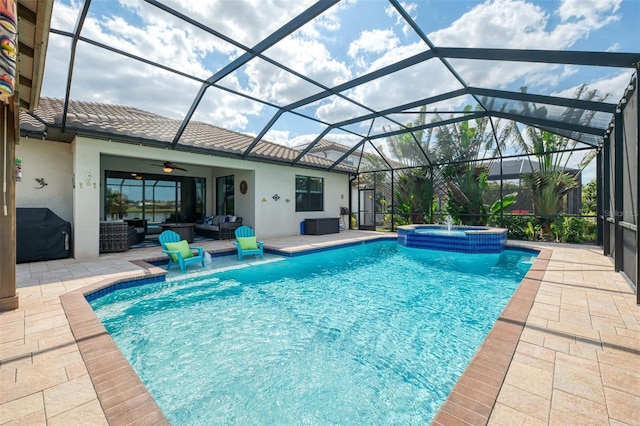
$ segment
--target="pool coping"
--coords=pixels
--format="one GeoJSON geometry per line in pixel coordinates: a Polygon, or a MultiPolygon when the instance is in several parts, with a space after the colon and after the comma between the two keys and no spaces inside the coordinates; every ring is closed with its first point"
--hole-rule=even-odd
{"type": "MultiPolygon", "coordinates": [[[[159,259],[131,261],[142,269],[138,275],[120,279],[106,279],[93,284],[61,295],[60,301],[108,423],[112,425],[125,424],[169,424],[164,414],[105,328],[85,297],[89,295],[122,282],[157,279],[166,275],[166,270],[152,264],[159,259]]],[[[536,259],[469,364],[434,418],[432,424],[437,425],[459,424],[463,421],[476,425],[487,424],[538,290],[551,256],[552,249],[533,249],[508,243],[507,248],[538,252],[536,259]]],[[[321,249],[334,248],[342,244],[330,244],[321,249]]]]}
{"type": "MultiPolygon", "coordinates": [[[[462,423],[469,423],[475,425],[487,425],[512,360],[525,325],[551,257],[552,250],[540,248],[536,259],[491,329],[469,364],[432,421],[431,425],[458,425],[462,423]]],[[[532,249],[509,244],[507,248],[531,250],[532,249]]]]}

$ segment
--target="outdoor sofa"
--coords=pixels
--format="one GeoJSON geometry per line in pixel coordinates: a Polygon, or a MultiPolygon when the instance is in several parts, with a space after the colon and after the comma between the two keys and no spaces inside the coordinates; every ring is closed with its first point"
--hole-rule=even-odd
{"type": "Polygon", "coordinates": [[[126,221],[100,221],[99,244],[99,249],[100,253],[118,252],[127,251],[134,244],[138,243],[138,233],[134,226],[130,226],[126,221]]]}
{"type": "Polygon", "coordinates": [[[214,216],[206,216],[202,222],[195,225],[195,234],[201,236],[221,240],[235,238],[234,231],[242,225],[242,217],[227,215],[216,215],[214,216]]]}

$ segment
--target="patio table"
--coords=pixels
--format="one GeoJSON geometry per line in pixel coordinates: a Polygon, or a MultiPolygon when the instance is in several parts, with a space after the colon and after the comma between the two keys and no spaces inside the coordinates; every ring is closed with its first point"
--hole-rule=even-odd
{"type": "Polygon", "coordinates": [[[193,241],[194,235],[194,231],[195,223],[164,223],[160,225],[162,231],[171,230],[179,234],[181,238],[185,240],[190,243],[194,242],[193,241]]]}

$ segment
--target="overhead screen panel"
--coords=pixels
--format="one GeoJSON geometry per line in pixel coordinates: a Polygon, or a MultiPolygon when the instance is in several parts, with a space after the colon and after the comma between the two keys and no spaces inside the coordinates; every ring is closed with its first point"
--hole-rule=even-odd
{"type": "Polygon", "coordinates": [[[287,146],[296,149],[303,149],[317,137],[321,133],[326,129],[325,125],[293,113],[285,112],[274,122],[262,139],[272,142],[287,146]]]}
{"type": "MultiPolygon", "coordinates": [[[[214,29],[247,47],[251,48],[286,24],[313,4],[314,0],[301,0],[293,2],[270,2],[267,10],[250,2],[235,1],[231,2],[210,2],[206,3],[195,1],[172,2],[171,7],[194,20],[214,29]],[[231,16],[242,16],[242,23],[237,21],[227,18],[231,16]]],[[[113,0],[101,0],[111,2],[113,0]]]]}
{"type": "Polygon", "coordinates": [[[256,57],[233,72],[221,79],[217,84],[226,88],[281,107],[318,93],[322,90],[319,86],[311,83],[304,79],[260,58],[256,57]]]}
{"type": "Polygon", "coordinates": [[[377,111],[385,110],[400,105],[417,101],[454,90],[462,88],[462,86],[448,71],[440,61],[431,59],[384,76],[342,92],[345,96],[363,103],[377,111]]]}
{"type": "Polygon", "coordinates": [[[406,59],[429,49],[413,32],[406,32],[401,39],[392,29],[398,23],[398,16],[392,12],[392,6],[383,2],[364,1],[362,2],[341,2],[334,6],[326,13],[310,21],[305,25],[285,38],[281,42],[265,51],[266,56],[298,72],[303,73],[327,88],[331,88],[357,77],[365,75],[401,60],[406,59]],[[309,35],[316,35],[322,38],[322,44],[318,43],[309,35]],[[363,12],[370,18],[362,20],[363,12]],[[372,21],[377,22],[376,27],[371,26],[372,21]],[[343,61],[337,58],[348,58],[343,61]]]}
{"type": "MultiPolygon", "coordinates": [[[[466,6],[450,1],[445,11],[432,5],[365,1],[355,2],[274,2],[258,7],[252,2],[114,2],[110,0],[92,0],[74,59],[70,57],[71,37],[84,4],[56,2],[51,25],[68,36],[51,33],[44,84],[44,91],[64,99],[70,60],[74,65],[70,98],[131,106],[176,120],[176,126],[187,127],[177,143],[195,145],[202,124],[225,128],[244,135],[217,148],[253,157],[325,168],[340,166],[344,171],[356,163],[349,157],[357,151],[371,158],[367,167],[396,168],[427,165],[444,161],[469,161],[522,152],[518,138],[527,133],[525,125],[554,132],[590,147],[599,144],[612,116],[611,109],[590,108],[571,100],[618,103],[634,69],[597,62],[611,57],[617,42],[605,31],[592,31],[599,40],[588,40],[592,35],[578,33],[571,42],[558,37],[553,28],[567,25],[579,32],[586,16],[554,17],[527,3],[512,4],[510,10],[500,10],[498,1],[466,6]],[[327,152],[310,152],[302,157],[293,147],[302,149],[315,140],[343,145],[345,150],[359,148],[344,158],[321,157],[327,152]],[[548,64],[539,53],[531,56],[540,46],[557,50],[548,64]],[[507,18],[528,17],[510,26],[514,31],[505,33],[507,18]],[[324,11],[314,18],[309,8],[324,11]],[[550,63],[565,59],[573,64],[550,63]],[[298,24],[282,30],[292,20],[298,24]],[[501,54],[488,48],[506,49],[501,54]],[[584,61],[598,66],[578,65],[584,61]]],[[[171,132],[150,133],[159,142],[171,141],[171,132]]],[[[213,141],[203,146],[216,148],[213,141]]]]}
{"type": "Polygon", "coordinates": [[[79,44],[75,55],[75,66],[79,72],[74,72],[72,82],[70,95],[72,99],[110,104],[117,104],[119,99],[127,99],[127,106],[134,107],[169,118],[183,119],[201,85],[194,80],[136,60],[125,56],[114,56],[106,55],[104,50],[95,46],[84,44],[79,44]],[[111,72],[104,72],[105,69],[114,70],[111,72]],[[77,94],[84,94],[84,97],[78,97],[77,94]],[[148,83],[153,80],[153,84],[148,83]]]}
{"type": "Polygon", "coordinates": [[[241,133],[250,137],[256,136],[276,113],[277,109],[263,103],[214,87],[208,89],[205,93],[194,115],[193,120],[201,121],[218,127],[220,122],[226,124],[222,127],[226,129],[241,133]]]}

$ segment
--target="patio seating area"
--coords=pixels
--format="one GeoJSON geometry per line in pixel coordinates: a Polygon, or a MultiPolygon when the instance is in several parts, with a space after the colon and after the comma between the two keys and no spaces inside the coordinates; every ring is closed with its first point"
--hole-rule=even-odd
{"type": "MultiPolygon", "coordinates": [[[[501,425],[524,424],[635,424],[640,416],[640,376],[635,368],[640,361],[640,306],[636,305],[634,292],[625,278],[614,270],[612,261],[598,247],[555,244],[526,244],[544,250],[476,356],[435,419],[433,424],[484,424],[501,425]],[[518,315],[524,319],[519,323],[511,318],[518,315]]],[[[106,280],[129,278],[159,271],[138,260],[159,257],[159,247],[100,255],[98,260],[84,262],[68,259],[17,265],[20,308],[0,314],[0,418],[9,424],[149,424],[163,419],[143,386],[135,378],[120,376],[127,369],[117,354],[105,349],[97,352],[92,339],[77,341],[73,334],[79,331],[69,323],[80,324],[87,321],[86,308],[61,303],[61,296],[106,280]],[[81,354],[81,348],[94,350],[93,355],[81,354]],[[102,370],[96,359],[104,359],[102,370]]],[[[362,231],[347,231],[337,234],[296,236],[265,241],[265,248],[290,252],[376,238],[390,234],[362,231]]],[[[226,252],[235,257],[235,248],[230,240],[202,242],[203,249],[216,253],[226,252]]]]}

